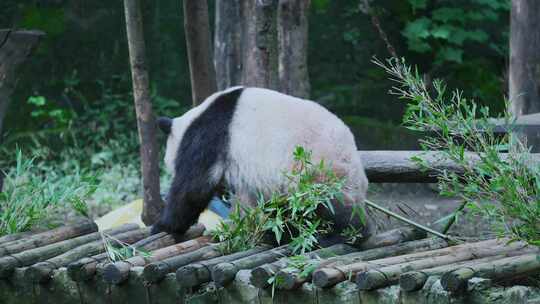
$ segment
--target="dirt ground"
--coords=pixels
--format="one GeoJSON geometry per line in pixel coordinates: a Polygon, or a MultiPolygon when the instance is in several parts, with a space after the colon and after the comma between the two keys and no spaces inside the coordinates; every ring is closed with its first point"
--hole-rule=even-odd
{"type": "MultiPolygon", "coordinates": [[[[460,206],[460,201],[457,199],[447,198],[439,196],[435,184],[421,184],[405,183],[397,184],[385,183],[383,184],[370,184],[368,194],[368,199],[373,202],[388,208],[397,213],[427,226],[440,230],[441,225],[433,224],[439,219],[451,213],[460,206]]],[[[489,223],[480,217],[464,213],[452,227],[448,233],[466,237],[480,237],[484,238],[491,235],[489,223]]],[[[375,216],[377,224],[379,230],[383,231],[395,227],[403,226],[404,225],[377,211],[370,212],[375,216]]]]}

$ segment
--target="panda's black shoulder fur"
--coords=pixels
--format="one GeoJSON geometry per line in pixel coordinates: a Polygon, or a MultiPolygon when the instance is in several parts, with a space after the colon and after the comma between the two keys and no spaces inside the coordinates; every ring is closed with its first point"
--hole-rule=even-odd
{"type": "Polygon", "coordinates": [[[153,232],[165,231],[183,234],[190,226],[196,222],[199,215],[207,206],[214,194],[218,191],[219,183],[211,178],[212,168],[217,164],[224,165],[227,160],[229,150],[230,136],[229,129],[240,97],[244,88],[237,88],[220,95],[197,117],[193,121],[187,128],[182,138],[176,156],[174,177],[166,199],[167,204],[159,222],[154,227],[153,232]]]}

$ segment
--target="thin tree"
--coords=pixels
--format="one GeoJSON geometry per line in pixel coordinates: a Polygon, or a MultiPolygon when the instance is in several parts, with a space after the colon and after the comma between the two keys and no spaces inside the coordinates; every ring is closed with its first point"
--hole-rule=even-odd
{"type": "Polygon", "coordinates": [[[213,64],[212,49],[208,10],[208,5],[206,0],[183,0],[184,20],[184,26],[191,79],[193,107],[202,102],[207,97],[217,90],[215,69],[213,64]]]}
{"type": "Polygon", "coordinates": [[[153,114],[149,86],[149,75],[145,55],[145,45],[143,33],[143,25],[140,4],[140,0],[124,0],[127,35],[132,78],[134,100],[137,122],[140,145],[141,166],[143,187],[143,196],[144,202],[142,215],[141,217],[143,222],[148,225],[153,224],[157,219],[163,205],[160,195],[158,155],[158,151],[156,137],[156,122],[153,114]]]}
{"type": "Polygon", "coordinates": [[[511,102],[511,111],[517,116],[525,114],[540,112],[540,7],[540,1],[536,0],[512,0],[510,24],[510,54],[509,77],[509,95],[511,102]]]}

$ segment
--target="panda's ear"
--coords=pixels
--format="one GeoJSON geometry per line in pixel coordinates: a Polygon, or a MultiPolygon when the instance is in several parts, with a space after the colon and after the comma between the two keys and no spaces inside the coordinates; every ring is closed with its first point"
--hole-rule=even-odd
{"type": "Polygon", "coordinates": [[[162,132],[168,135],[171,131],[172,123],[172,119],[168,117],[159,117],[157,120],[158,126],[162,132]]]}

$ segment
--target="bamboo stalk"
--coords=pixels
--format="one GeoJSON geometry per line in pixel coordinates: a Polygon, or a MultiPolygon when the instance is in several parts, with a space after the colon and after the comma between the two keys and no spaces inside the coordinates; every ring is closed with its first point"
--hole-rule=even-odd
{"type": "Polygon", "coordinates": [[[141,256],[135,256],[125,260],[109,264],[104,268],[103,279],[106,283],[113,284],[119,284],[128,279],[130,268],[137,266],[144,266],[150,263],[160,261],[170,257],[185,253],[191,252],[208,245],[212,238],[211,236],[204,236],[196,239],[190,240],[182,243],[159,249],[150,253],[149,257],[141,256]]]}
{"type": "Polygon", "coordinates": [[[526,274],[540,273],[540,252],[536,252],[516,257],[510,257],[498,260],[476,264],[472,264],[467,267],[460,268],[446,273],[441,277],[441,285],[446,291],[455,292],[462,290],[466,287],[469,280],[473,277],[477,277],[488,278],[496,281],[520,276],[526,274]]]}
{"type": "MultiPolygon", "coordinates": [[[[482,257],[495,255],[510,251],[517,250],[521,248],[525,248],[526,244],[519,242],[512,243],[504,247],[504,241],[492,240],[482,241],[482,242],[463,244],[435,250],[413,253],[405,255],[392,257],[364,262],[355,263],[350,265],[327,267],[316,270],[313,274],[313,283],[319,287],[329,287],[346,280],[349,277],[355,276],[357,273],[366,271],[378,267],[382,267],[420,260],[450,255],[460,256],[461,260],[471,259],[474,257],[482,257]]],[[[460,260],[453,260],[455,262],[460,260]]]]}
{"type": "Polygon", "coordinates": [[[391,211],[372,202],[366,199],[365,201],[364,201],[366,205],[386,214],[412,226],[443,239],[447,241],[455,241],[450,236],[441,233],[423,225],[417,223],[402,216],[391,211]]]}
{"type": "MultiPolygon", "coordinates": [[[[281,269],[287,267],[290,263],[287,258],[282,258],[277,261],[259,266],[255,268],[251,271],[251,275],[250,280],[251,284],[259,288],[266,288],[270,286],[268,281],[272,277],[281,269]]],[[[308,259],[323,258],[327,258],[332,257],[338,255],[342,255],[353,252],[357,251],[357,249],[353,247],[343,244],[338,244],[332,246],[312,251],[307,253],[303,255],[308,259]]]]}
{"type": "MultiPolygon", "coordinates": [[[[95,232],[93,233],[66,240],[51,244],[41,247],[28,250],[18,253],[6,256],[0,258],[0,278],[6,278],[10,276],[15,268],[19,267],[28,266],[51,258],[59,255],[79,246],[101,239],[101,232],[95,232]]],[[[138,228],[138,225],[134,224],[126,224],[117,228],[106,230],[107,234],[124,232],[134,230],[138,228]]]]}
{"type": "MultiPolygon", "coordinates": [[[[24,275],[28,281],[36,283],[44,283],[50,280],[52,274],[55,269],[65,266],[84,257],[91,256],[104,252],[107,248],[102,239],[77,247],[62,254],[42,262],[40,262],[26,268],[24,275]]],[[[146,227],[141,229],[124,232],[121,230],[112,230],[107,234],[119,241],[125,243],[133,243],[149,235],[150,233],[150,228],[146,227]]]]}
{"type": "Polygon", "coordinates": [[[203,247],[191,252],[168,258],[161,261],[151,263],[145,266],[142,275],[143,280],[148,283],[155,283],[161,280],[169,273],[176,271],[178,268],[197,261],[214,258],[222,255],[222,254],[218,247],[220,243],[204,247],[203,247]]]}
{"type": "Polygon", "coordinates": [[[198,286],[203,283],[211,281],[211,271],[214,266],[221,263],[225,263],[252,256],[259,253],[269,250],[270,246],[258,246],[248,250],[214,258],[183,266],[176,271],[176,276],[178,284],[182,287],[187,288],[198,286]]]}
{"type": "MultiPolygon", "coordinates": [[[[81,259],[80,260],[69,264],[67,268],[68,274],[72,280],[79,282],[88,280],[94,277],[98,269],[99,264],[106,261],[108,258],[107,252],[90,257],[81,259]]],[[[140,250],[151,251],[172,245],[175,243],[174,236],[164,233],[158,233],[138,241],[130,246],[132,246],[140,250]]],[[[204,231],[204,225],[196,224],[189,229],[184,235],[183,238],[190,239],[200,236],[204,231]]],[[[105,265],[100,265],[102,269],[105,265]]]]}
{"type": "Polygon", "coordinates": [[[289,245],[284,245],[279,247],[233,261],[220,263],[212,267],[211,276],[212,279],[217,285],[222,286],[232,281],[238,272],[243,269],[250,269],[265,264],[274,262],[280,258],[288,256],[292,254],[292,250],[289,245]]]}
{"type": "MultiPolygon", "coordinates": [[[[400,255],[421,251],[432,250],[447,247],[447,242],[441,239],[435,238],[407,242],[378,248],[369,249],[364,251],[352,253],[324,260],[314,259],[307,261],[308,264],[313,266],[317,269],[339,265],[346,265],[366,261],[385,258],[400,255]]],[[[300,271],[296,269],[289,269],[285,268],[280,270],[276,275],[277,279],[280,283],[277,287],[279,289],[292,290],[298,288],[304,283],[312,279],[312,273],[302,276],[300,271]]]]}
{"type": "Polygon", "coordinates": [[[65,226],[33,235],[28,238],[19,239],[0,246],[0,256],[11,255],[22,252],[27,250],[41,247],[92,233],[98,230],[97,226],[94,222],[88,221],[80,224],[65,226]]]}

